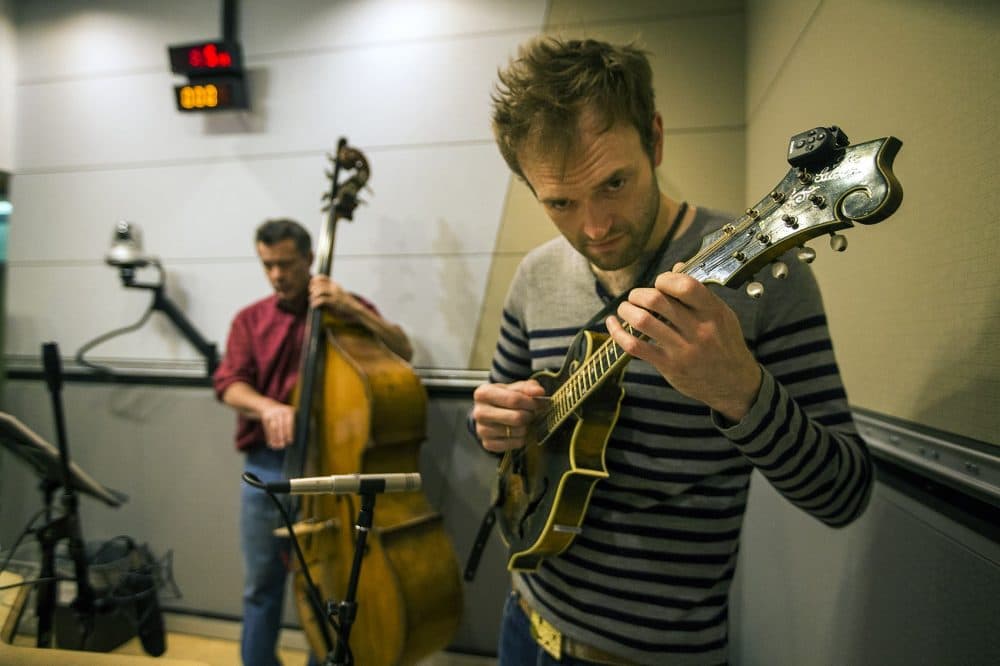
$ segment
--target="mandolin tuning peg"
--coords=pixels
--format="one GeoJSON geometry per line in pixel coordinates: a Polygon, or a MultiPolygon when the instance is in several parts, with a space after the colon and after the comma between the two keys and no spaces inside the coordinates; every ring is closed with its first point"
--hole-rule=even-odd
{"type": "Polygon", "coordinates": [[[841,252],[846,250],[848,243],[847,237],[841,234],[832,233],[830,236],[830,246],[834,251],[841,252]]]}
{"type": "Polygon", "coordinates": [[[807,247],[803,247],[797,252],[797,257],[800,262],[808,264],[812,263],[816,256],[816,252],[811,248],[807,247]]]}
{"type": "Polygon", "coordinates": [[[784,279],[788,276],[789,270],[786,264],[782,262],[778,261],[772,264],[771,269],[772,276],[776,279],[784,279]]]}
{"type": "Polygon", "coordinates": [[[758,299],[763,295],[764,291],[764,286],[759,282],[755,281],[750,283],[746,287],[746,292],[751,298],[758,299]]]}

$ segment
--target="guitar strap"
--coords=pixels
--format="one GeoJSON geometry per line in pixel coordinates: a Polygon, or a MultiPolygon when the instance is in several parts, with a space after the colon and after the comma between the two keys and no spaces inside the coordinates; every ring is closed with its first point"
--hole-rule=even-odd
{"type": "MultiPolygon", "coordinates": [[[[630,288],[625,290],[615,298],[608,299],[603,308],[594,315],[581,328],[578,336],[617,309],[618,305],[626,299],[631,290],[641,285],[652,285],[657,274],[657,269],[672,241],[688,209],[687,201],[682,201],[667,233],[641,275],[630,288]]],[[[474,578],[485,546],[496,522],[496,511],[502,500],[503,492],[496,492],[482,520],[468,557],[464,573],[464,580],[471,582],[474,578]]]]}

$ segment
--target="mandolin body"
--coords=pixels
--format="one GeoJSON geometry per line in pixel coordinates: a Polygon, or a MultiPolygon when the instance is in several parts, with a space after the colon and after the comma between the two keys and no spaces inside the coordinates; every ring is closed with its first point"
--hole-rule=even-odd
{"type": "MultiPolygon", "coordinates": [[[[576,411],[542,441],[528,443],[524,448],[507,451],[499,467],[496,488],[498,499],[496,509],[502,537],[509,548],[508,568],[513,571],[535,571],[544,558],[561,553],[568,548],[579,531],[596,482],[609,476],[605,465],[605,452],[612,428],[617,420],[624,393],[619,383],[625,367],[624,363],[614,375],[607,378],[580,406],[576,411]]],[[[555,388],[562,385],[608,336],[584,330],[576,339],[559,373],[544,370],[532,376],[551,395],[555,388]]]]}

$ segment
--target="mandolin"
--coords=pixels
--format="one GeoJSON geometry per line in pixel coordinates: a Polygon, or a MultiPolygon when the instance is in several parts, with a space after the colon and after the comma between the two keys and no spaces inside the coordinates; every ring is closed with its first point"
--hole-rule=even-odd
{"type": "MultiPolygon", "coordinates": [[[[549,403],[531,426],[528,445],[505,453],[498,467],[493,512],[508,550],[508,570],[535,571],[544,559],[567,550],[580,530],[595,483],[609,476],[604,459],[609,436],[617,420],[624,392],[620,384],[630,357],[607,335],[584,330],[577,335],[559,372],[541,371],[532,376],[544,387],[549,403]]],[[[772,275],[780,280],[788,270],[777,258],[797,246],[799,261],[812,262],[816,252],[803,243],[827,233],[833,250],[846,250],[847,238],[838,232],[857,223],[869,225],[884,220],[894,213],[902,201],[902,188],[892,172],[893,161],[903,143],[892,136],[852,145],[838,127],[812,129],[791,137],[787,156],[792,167],[776,187],[738,218],[704,238],[700,250],[678,270],[704,283],[739,288],[770,263],[772,275]]],[[[746,292],[755,299],[763,293],[763,286],[754,280],[747,285],[746,292]]],[[[641,335],[623,322],[628,333],[641,335]]]]}

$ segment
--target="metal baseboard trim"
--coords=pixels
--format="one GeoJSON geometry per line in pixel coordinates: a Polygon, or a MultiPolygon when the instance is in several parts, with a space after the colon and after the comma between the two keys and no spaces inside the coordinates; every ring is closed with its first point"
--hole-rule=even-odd
{"type": "Polygon", "coordinates": [[[1000,507],[1000,448],[986,444],[923,429],[918,426],[909,426],[873,412],[854,409],[854,417],[860,432],[874,455],[956,489],[986,503],[1000,507]]]}

